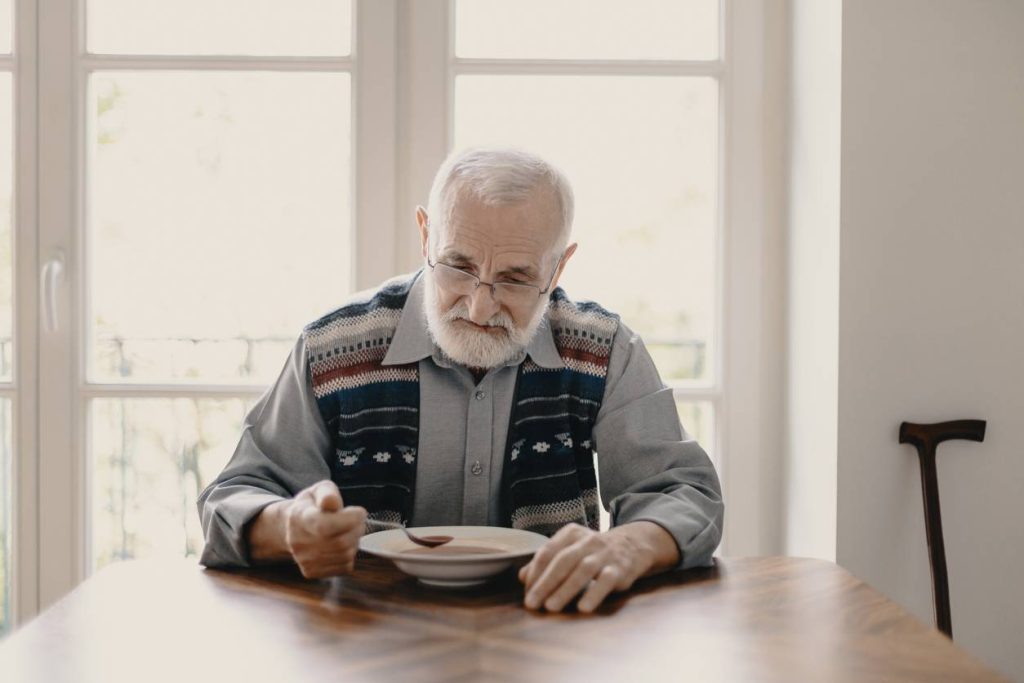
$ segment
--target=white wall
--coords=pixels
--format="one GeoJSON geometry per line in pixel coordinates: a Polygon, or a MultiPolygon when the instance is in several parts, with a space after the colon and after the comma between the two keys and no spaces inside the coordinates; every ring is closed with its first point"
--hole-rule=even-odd
{"type": "Polygon", "coordinates": [[[789,118],[788,268],[787,327],[788,334],[785,451],[785,487],[782,499],[784,545],[788,554],[835,560],[836,537],[837,387],[838,348],[840,159],[840,90],[841,0],[794,0],[790,3],[789,118]]]}
{"type": "Polygon", "coordinates": [[[912,610],[921,620],[933,621],[918,466],[913,448],[896,443],[900,420],[931,421],[980,417],[989,421],[985,443],[950,442],[938,449],[940,491],[950,578],[954,640],[987,663],[1018,680],[1024,680],[1024,464],[1024,449],[1017,433],[1024,413],[1024,2],[1014,0],[846,0],[842,18],[842,94],[837,555],[839,563],[912,610]]]}

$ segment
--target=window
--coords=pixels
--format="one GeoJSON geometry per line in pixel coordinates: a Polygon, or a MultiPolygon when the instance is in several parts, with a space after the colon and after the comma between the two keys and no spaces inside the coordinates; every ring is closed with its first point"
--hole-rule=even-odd
{"type": "Polygon", "coordinates": [[[8,630],[13,619],[12,596],[14,509],[14,480],[17,473],[13,449],[14,433],[13,406],[16,395],[15,350],[14,337],[14,247],[12,226],[14,219],[14,87],[15,83],[11,2],[0,2],[0,637],[8,630]]]}
{"type": "Polygon", "coordinates": [[[194,507],[198,494],[223,467],[232,451],[249,403],[276,376],[302,325],[337,305],[351,290],[350,75],[347,63],[302,62],[310,54],[341,60],[349,56],[351,7],[342,2],[265,3],[260,13],[243,2],[207,3],[87,1],[84,201],[85,384],[87,447],[88,549],[93,569],[117,559],[198,553],[203,543],[194,507]]]}
{"type": "MultiPolygon", "coordinates": [[[[24,587],[23,617],[53,601],[90,572],[118,559],[196,555],[203,543],[194,500],[230,458],[247,410],[278,373],[303,325],[337,306],[356,288],[354,210],[354,5],[342,0],[244,1],[78,0],[39,10],[39,107],[49,113],[41,121],[39,204],[39,257],[56,275],[40,285],[42,335],[39,350],[39,489],[47,492],[47,506],[39,505],[35,538],[39,543],[36,587],[24,587]]],[[[20,11],[35,14],[34,2],[21,0],[20,11]]],[[[32,539],[24,535],[15,541],[30,550],[32,539]]]]}
{"type": "Polygon", "coordinates": [[[599,300],[644,337],[689,429],[720,462],[728,498],[729,436],[750,425],[735,417],[737,348],[750,359],[757,351],[729,322],[745,315],[742,289],[732,288],[740,234],[742,194],[757,178],[736,176],[735,150],[756,147],[756,135],[732,147],[742,93],[756,92],[731,48],[732,3],[727,0],[645,0],[626,5],[608,0],[296,0],[287,4],[269,0],[77,0],[37,7],[38,0],[16,0],[18,44],[41,56],[36,63],[11,57],[10,4],[0,3],[0,533],[0,561],[2,618],[24,619],[59,597],[90,572],[120,558],[194,556],[202,543],[194,499],[230,457],[247,410],[277,375],[302,325],[335,307],[350,293],[421,265],[413,209],[424,203],[436,168],[449,150],[477,144],[513,144],[537,151],[565,169],[576,188],[578,250],[562,283],[574,297],[599,300]],[[36,237],[11,244],[12,196],[20,197],[19,233],[36,237]]]}
{"type": "MultiPolygon", "coordinates": [[[[577,198],[576,237],[582,244],[561,284],[620,313],[624,321],[644,337],[664,379],[677,387],[680,400],[689,399],[688,387],[716,387],[715,354],[718,211],[719,106],[717,0],[647,2],[630,5],[626,13],[607,2],[478,3],[456,2],[453,122],[455,149],[482,144],[513,144],[537,151],[561,166],[571,178],[577,198]],[[636,60],[662,60],[656,67],[636,60]],[[531,41],[511,39],[529,33],[531,41]]],[[[706,401],[682,404],[698,420],[687,422],[691,431],[701,428],[703,412],[714,413],[706,401]]],[[[705,444],[713,434],[697,434],[705,444]]]]}
{"type": "Polygon", "coordinates": [[[560,283],[572,294],[593,299],[621,315],[624,322],[644,338],[664,380],[673,387],[688,430],[715,455],[713,425],[718,384],[716,371],[719,118],[718,0],[649,0],[624,7],[619,3],[566,0],[511,3],[457,0],[454,7],[453,101],[451,105],[454,150],[477,145],[513,145],[536,151],[560,166],[572,181],[576,197],[575,238],[582,244],[560,283]]]}

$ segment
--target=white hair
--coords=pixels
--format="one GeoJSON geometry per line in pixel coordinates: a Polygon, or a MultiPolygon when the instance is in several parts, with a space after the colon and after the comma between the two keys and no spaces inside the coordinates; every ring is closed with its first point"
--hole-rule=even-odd
{"type": "Polygon", "coordinates": [[[537,155],[513,148],[472,148],[450,154],[437,171],[430,191],[428,214],[433,224],[442,229],[450,221],[456,199],[460,192],[469,192],[477,199],[488,205],[507,205],[520,203],[533,197],[537,191],[548,190],[554,199],[561,218],[560,231],[555,242],[556,251],[561,252],[569,242],[574,212],[574,197],[570,183],[562,171],[537,155]]]}

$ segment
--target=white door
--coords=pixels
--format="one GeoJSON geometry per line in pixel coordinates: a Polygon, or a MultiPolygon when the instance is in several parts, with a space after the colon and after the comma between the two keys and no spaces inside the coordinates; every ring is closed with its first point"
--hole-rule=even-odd
{"type": "MultiPolygon", "coordinates": [[[[39,8],[41,109],[39,259],[64,264],[44,292],[53,324],[42,331],[39,348],[39,607],[45,607],[92,571],[118,559],[196,555],[203,543],[194,504],[198,493],[222,469],[233,449],[249,406],[276,376],[303,325],[338,305],[355,288],[353,81],[356,77],[352,3],[343,1],[175,0],[40,0],[39,8]]],[[[392,262],[376,267],[390,273],[392,262]]]]}

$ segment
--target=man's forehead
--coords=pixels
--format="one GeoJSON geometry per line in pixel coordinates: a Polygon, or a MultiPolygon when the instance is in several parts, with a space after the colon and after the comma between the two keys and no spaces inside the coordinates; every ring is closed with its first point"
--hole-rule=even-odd
{"type": "Polygon", "coordinates": [[[438,245],[443,249],[456,250],[466,255],[483,250],[497,249],[540,259],[550,250],[559,231],[559,224],[548,211],[539,211],[523,204],[501,205],[484,205],[480,203],[467,202],[453,207],[450,217],[440,232],[438,245]]]}
{"type": "Polygon", "coordinates": [[[441,249],[457,251],[467,255],[496,251],[503,253],[510,253],[533,257],[541,257],[550,249],[551,241],[549,234],[543,228],[503,226],[491,226],[467,223],[452,222],[439,235],[438,245],[441,249]]]}
{"type": "Polygon", "coordinates": [[[504,250],[499,247],[493,250],[487,250],[477,247],[470,246],[460,247],[457,243],[441,244],[439,251],[439,258],[447,263],[455,265],[479,265],[487,256],[486,251],[493,251],[494,264],[501,273],[518,273],[528,276],[537,276],[544,254],[528,254],[518,250],[504,250]]]}
{"type": "Polygon", "coordinates": [[[471,222],[475,220],[510,221],[544,230],[555,228],[561,224],[561,214],[557,195],[546,188],[536,188],[527,195],[516,197],[483,199],[467,189],[458,189],[452,197],[449,211],[451,220],[471,222]]]}

